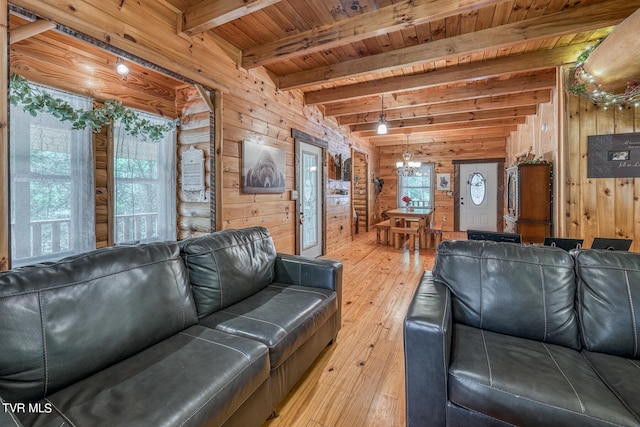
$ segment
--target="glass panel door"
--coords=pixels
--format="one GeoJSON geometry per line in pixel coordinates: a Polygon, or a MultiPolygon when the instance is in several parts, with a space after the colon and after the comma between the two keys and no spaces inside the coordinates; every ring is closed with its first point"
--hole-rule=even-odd
{"type": "Polygon", "coordinates": [[[300,254],[305,256],[314,257],[322,255],[322,193],[321,189],[322,169],[322,149],[318,147],[303,143],[300,143],[300,151],[299,155],[300,163],[300,170],[298,174],[299,180],[298,187],[300,192],[299,196],[300,206],[300,254]]]}

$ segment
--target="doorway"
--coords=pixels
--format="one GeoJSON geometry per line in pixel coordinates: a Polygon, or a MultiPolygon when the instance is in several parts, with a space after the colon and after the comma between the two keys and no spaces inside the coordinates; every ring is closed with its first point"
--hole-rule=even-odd
{"type": "Polygon", "coordinates": [[[369,168],[368,155],[355,149],[352,149],[352,166],[353,170],[351,176],[352,183],[351,200],[354,213],[354,224],[352,234],[356,234],[369,231],[369,177],[369,168]]]}
{"type": "Polygon", "coordinates": [[[459,165],[459,198],[458,202],[459,224],[459,231],[465,231],[470,229],[488,231],[499,231],[498,220],[498,196],[499,192],[498,175],[498,163],[467,163],[459,165]]]}
{"type": "Polygon", "coordinates": [[[293,128],[292,135],[295,141],[295,186],[297,194],[296,211],[297,218],[296,233],[296,253],[309,257],[318,257],[324,254],[325,240],[324,189],[325,165],[323,160],[328,143],[293,128]]]}

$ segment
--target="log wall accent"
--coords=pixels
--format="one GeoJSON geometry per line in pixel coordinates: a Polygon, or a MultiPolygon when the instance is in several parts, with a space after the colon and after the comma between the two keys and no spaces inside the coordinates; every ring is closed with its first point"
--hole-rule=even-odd
{"type": "Polygon", "coordinates": [[[112,212],[113,182],[113,134],[111,126],[102,128],[100,133],[93,133],[95,202],[95,222],[96,248],[102,248],[113,245],[113,233],[110,228],[113,223],[114,213],[112,212]]]}
{"type": "Polygon", "coordinates": [[[210,208],[212,191],[211,164],[211,113],[207,104],[196,87],[189,85],[177,91],[176,103],[178,111],[182,112],[180,119],[182,124],[178,127],[177,138],[178,142],[177,153],[177,238],[180,240],[209,233],[212,229],[210,208]],[[182,153],[192,147],[202,150],[204,154],[205,174],[205,185],[204,200],[199,193],[182,191],[182,153]]]}
{"type": "MultiPolygon", "coordinates": [[[[410,148],[414,154],[414,160],[425,163],[429,162],[435,164],[435,173],[450,173],[452,178],[451,192],[455,192],[454,168],[453,161],[504,158],[506,154],[506,138],[488,138],[471,140],[436,142],[418,142],[410,144],[410,148]]],[[[396,208],[396,199],[398,179],[395,169],[395,163],[402,160],[402,153],[405,149],[405,145],[380,146],[378,154],[380,161],[379,174],[384,180],[384,185],[380,197],[380,212],[396,208]]],[[[453,238],[455,229],[454,215],[455,211],[455,199],[444,191],[435,190],[434,203],[435,207],[433,219],[435,228],[442,229],[444,239],[453,238]]]]}
{"type": "Polygon", "coordinates": [[[371,186],[369,182],[371,179],[369,172],[370,168],[367,162],[367,155],[354,151],[352,158],[352,162],[353,170],[351,178],[352,188],[352,198],[353,208],[358,218],[359,233],[366,232],[370,223],[369,218],[370,206],[368,210],[369,197],[371,186]],[[355,185],[355,177],[359,177],[358,186],[355,185]]]}

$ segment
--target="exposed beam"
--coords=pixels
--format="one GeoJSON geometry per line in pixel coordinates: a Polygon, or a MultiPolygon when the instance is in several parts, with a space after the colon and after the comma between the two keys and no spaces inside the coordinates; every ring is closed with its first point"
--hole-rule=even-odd
{"type": "Polygon", "coordinates": [[[584,69],[595,77],[597,83],[603,86],[604,90],[614,93],[622,92],[627,87],[628,81],[640,79],[640,67],[638,63],[638,55],[640,55],[640,39],[637,32],[640,27],[640,8],[613,30],[611,34],[593,51],[585,62],[584,69]]]}
{"type": "MultiPolygon", "coordinates": [[[[410,128],[390,128],[387,134],[401,134],[403,135],[415,133],[447,131],[457,131],[473,129],[477,130],[489,128],[509,128],[515,131],[517,126],[526,122],[526,117],[513,117],[507,118],[471,121],[453,124],[446,123],[444,124],[427,124],[410,128]]],[[[369,137],[376,136],[376,130],[360,132],[360,136],[365,138],[369,137]]]]}
{"type": "Polygon", "coordinates": [[[283,38],[245,51],[242,63],[244,68],[251,68],[343,45],[432,21],[463,13],[467,13],[478,8],[503,2],[505,0],[428,0],[417,1],[411,0],[405,1],[370,12],[283,38]]]}
{"type": "Polygon", "coordinates": [[[216,27],[255,12],[259,10],[277,3],[282,0],[205,0],[195,4],[184,11],[183,16],[183,20],[182,31],[190,35],[197,34],[216,27]]]}
{"type": "Polygon", "coordinates": [[[36,21],[25,24],[10,30],[10,44],[12,44],[29,38],[49,30],[56,28],[56,24],[52,22],[42,19],[37,19],[36,21]]]}
{"type": "Polygon", "coordinates": [[[342,86],[305,93],[304,97],[306,105],[313,105],[348,100],[378,94],[412,90],[436,86],[449,83],[486,78],[507,74],[539,70],[558,66],[562,64],[575,62],[577,57],[591,44],[587,42],[561,47],[484,61],[480,61],[420,74],[390,77],[378,80],[342,86]]]}
{"type": "Polygon", "coordinates": [[[215,111],[214,105],[210,95],[201,84],[196,83],[194,86],[200,97],[207,107],[208,111],[211,113],[215,111]]]}
{"type": "MultiPolygon", "coordinates": [[[[437,136],[433,133],[429,134],[411,134],[409,143],[414,154],[430,155],[433,146],[444,143],[449,144],[462,145],[466,142],[481,139],[483,143],[492,144],[505,144],[506,140],[506,135],[501,130],[498,134],[493,134],[488,137],[484,136],[471,138],[464,138],[464,136],[460,139],[452,138],[451,135],[437,136]]],[[[380,152],[381,163],[379,168],[395,168],[395,159],[388,160],[392,154],[394,158],[396,154],[400,155],[404,151],[407,140],[405,136],[400,136],[394,135],[384,139],[378,138],[375,145],[381,147],[380,152]]]]}
{"type": "MultiPolygon", "coordinates": [[[[516,76],[508,79],[470,82],[463,86],[453,88],[445,85],[433,88],[393,94],[384,98],[385,111],[407,107],[414,108],[430,104],[449,102],[507,95],[546,89],[552,89],[556,87],[556,70],[555,68],[532,75],[516,76]]],[[[372,112],[379,115],[381,107],[381,101],[379,95],[360,99],[324,105],[324,111],[326,116],[341,116],[372,112]]],[[[340,117],[338,117],[339,124],[349,124],[342,121],[340,117]]]]}
{"type": "Polygon", "coordinates": [[[496,27],[420,44],[335,64],[328,65],[279,77],[277,84],[280,89],[289,90],[339,80],[348,77],[356,77],[374,73],[379,73],[422,64],[441,61],[465,55],[472,55],[488,49],[506,49],[523,42],[540,40],[588,31],[618,24],[640,7],[640,0],[615,0],[613,1],[568,10],[496,27]]]}
{"type": "Polygon", "coordinates": [[[422,144],[432,142],[464,141],[493,140],[508,137],[517,127],[502,127],[484,130],[480,132],[476,129],[451,130],[426,132],[422,133],[410,132],[387,135],[383,137],[370,137],[369,140],[376,146],[387,146],[400,145],[406,143],[406,135],[411,135],[409,145],[418,144],[422,144]]]}
{"type": "MultiPolygon", "coordinates": [[[[535,115],[537,111],[537,105],[531,105],[518,108],[508,108],[461,113],[456,113],[437,116],[420,117],[395,121],[389,121],[389,128],[404,128],[421,127],[427,125],[455,125],[468,122],[506,118],[523,117],[530,115],[535,115]]],[[[375,131],[377,126],[376,122],[351,125],[351,131],[356,132],[375,131]]]]}
{"type": "MultiPolygon", "coordinates": [[[[385,113],[387,120],[391,121],[411,119],[419,117],[425,117],[467,112],[476,112],[485,110],[524,107],[537,104],[550,102],[552,96],[549,89],[510,95],[505,95],[487,98],[483,98],[472,100],[464,100],[438,104],[434,104],[413,108],[409,108],[390,110],[385,113]]],[[[379,114],[371,113],[366,113],[340,117],[340,124],[345,125],[376,122],[379,118],[379,114]]]]}

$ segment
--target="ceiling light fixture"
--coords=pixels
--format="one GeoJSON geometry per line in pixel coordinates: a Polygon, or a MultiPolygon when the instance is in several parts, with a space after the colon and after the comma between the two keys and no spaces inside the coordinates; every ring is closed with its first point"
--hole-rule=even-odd
{"type": "Polygon", "coordinates": [[[404,177],[418,175],[420,174],[421,162],[413,161],[414,154],[411,151],[409,147],[409,135],[407,135],[405,150],[402,154],[403,161],[398,161],[396,164],[396,171],[398,175],[404,177]]]}
{"type": "Polygon", "coordinates": [[[381,112],[379,122],[377,126],[377,134],[379,135],[383,135],[387,134],[388,128],[386,117],[384,113],[384,106],[383,95],[381,95],[381,112]]]}
{"type": "Polygon", "coordinates": [[[129,68],[124,62],[121,58],[118,58],[116,62],[116,72],[121,76],[126,79],[126,76],[129,74],[130,70],[129,68]]]}

